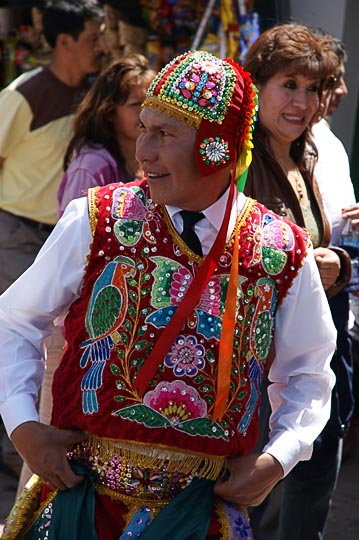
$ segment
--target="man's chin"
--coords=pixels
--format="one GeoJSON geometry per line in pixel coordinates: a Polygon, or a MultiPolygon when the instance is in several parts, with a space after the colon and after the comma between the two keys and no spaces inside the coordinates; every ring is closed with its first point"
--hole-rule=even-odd
{"type": "Polygon", "coordinates": [[[166,196],[166,194],[163,189],[160,189],[155,183],[151,184],[151,181],[148,181],[150,196],[151,200],[156,204],[163,205],[167,204],[171,204],[168,200],[168,196],[166,196]]]}

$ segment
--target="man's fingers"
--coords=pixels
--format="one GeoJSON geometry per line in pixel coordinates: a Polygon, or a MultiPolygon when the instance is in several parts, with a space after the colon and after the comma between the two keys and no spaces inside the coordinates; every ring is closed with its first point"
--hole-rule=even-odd
{"type": "Polygon", "coordinates": [[[83,481],[83,476],[77,475],[73,472],[69,466],[67,470],[67,468],[60,472],[52,474],[43,479],[48,486],[52,489],[65,490],[74,487],[83,481]]]}
{"type": "Polygon", "coordinates": [[[67,431],[63,431],[64,443],[67,447],[71,446],[72,445],[83,441],[87,439],[89,435],[87,431],[81,430],[65,430],[67,431]]]}

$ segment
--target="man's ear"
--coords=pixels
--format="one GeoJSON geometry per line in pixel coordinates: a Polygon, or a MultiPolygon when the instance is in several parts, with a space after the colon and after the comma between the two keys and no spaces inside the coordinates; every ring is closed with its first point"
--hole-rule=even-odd
{"type": "Polygon", "coordinates": [[[74,41],[73,37],[71,35],[63,33],[59,33],[56,39],[56,48],[58,49],[65,50],[69,50],[74,41]]]}

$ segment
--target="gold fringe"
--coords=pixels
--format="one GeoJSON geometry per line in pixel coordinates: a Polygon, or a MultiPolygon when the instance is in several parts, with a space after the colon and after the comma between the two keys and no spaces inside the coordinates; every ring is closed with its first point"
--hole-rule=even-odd
{"type": "Polygon", "coordinates": [[[257,201],[248,197],[247,198],[237,218],[237,223],[231,234],[230,239],[229,237],[228,243],[229,243],[233,244],[235,236],[235,233],[236,229],[240,230],[244,225],[251,213],[254,205],[255,205],[257,201]]]}
{"type": "Polygon", "coordinates": [[[88,204],[89,214],[90,226],[92,237],[94,237],[95,232],[97,225],[98,220],[97,197],[97,193],[99,189],[98,185],[97,187],[91,188],[88,191],[88,204]]]}
{"type": "Polygon", "coordinates": [[[211,456],[191,453],[185,450],[177,450],[161,445],[154,445],[150,443],[140,443],[133,441],[124,441],[101,438],[91,435],[89,439],[83,444],[85,446],[89,445],[92,450],[94,456],[98,456],[103,462],[109,460],[115,454],[119,456],[124,467],[136,465],[140,468],[147,469],[159,469],[166,466],[166,470],[170,473],[178,472],[187,475],[191,475],[212,480],[216,480],[224,466],[225,460],[225,456],[211,456]]]}
{"type": "Polygon", "coordinates": [[[44,482],[36,475],[33,475],[27,483],[19,497],[17,498],[13,507],[11,510],[6,523],[6,529],[1,536],[2,540],[18,540],[24,536],[41,513],[43,509],[56,495],[57,491],[51,493],[49,498],[42,504],[40,510],[38,507],[39,499],[44,482]]]}
{"type": "Polygon", "coordinates": [[[171,101],[167,101],[161,100],[154,96],[147,96],[142,106],[146,106],[155,107],[161,112],[165,111],[171,115],[175,115],[177,119],[181,120],[185,120],[190,126],[194,125],[197,130],[200,125],[202,118],[196,114],[184,108],[180,108],[178,104],[172,104],[171,101]]]}
{"type": "Polygon", "coordinates": [[[221,501],[217,500],[215,503],[215,510],[218,516],[220,524],[221,531],[221,539],[224,540],[230,540],[230,530],[228,518],[223,506],[223,504],[221,501]]]}
{"type": "Polygon", "coordinates": [[[109,496],[113,501],[119,501],[132,508],[138,509],[143,506],[148,506],[151,510],[151,512],[154,511],[158,512],[168,504],[169,500],[157,500],[142,498],[132,497],[116,491],[101,484],[94,484],[95,491],[101,495],[109,496]]]}

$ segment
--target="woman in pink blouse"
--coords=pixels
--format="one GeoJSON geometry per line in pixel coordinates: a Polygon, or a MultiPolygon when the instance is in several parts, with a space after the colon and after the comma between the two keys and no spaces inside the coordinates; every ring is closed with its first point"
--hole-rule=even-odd
{"type": "Polygon", "coordinates": [[[83,196],[90,187],[101,186],[118,181],[128,182],[136,178],[142,178],[141,168],[135,157],[135,145],[139,130],[139,111],[148,87],[155,74],[144,56],[137,54],[113,62],[100,73],[78,110],[74,120],[73,135],[66,152],[64,162],[65,174],[58,189],[58,201],[59,215],[61,216],[70,200],[83,196]]]}

